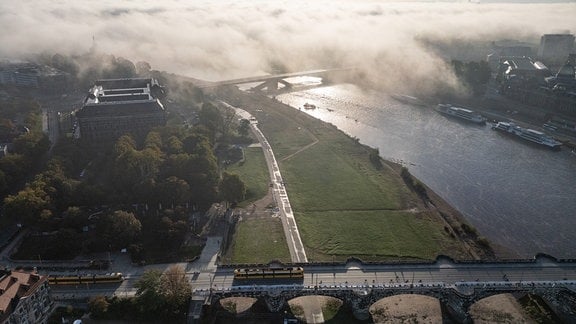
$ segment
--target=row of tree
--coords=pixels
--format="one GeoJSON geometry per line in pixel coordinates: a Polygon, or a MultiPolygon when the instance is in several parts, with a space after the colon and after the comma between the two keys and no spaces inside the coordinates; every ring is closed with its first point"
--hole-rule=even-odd
{"type": "Polygon", "coordinates": [[[132,321],[160,321],[165,323],[184,322],[189,301],[192,291],[184,269],[178,266],[172,266],[164,272],[156,270],[146,271],[138,281],[135,286],[138,290],[135,299],[112,298],[108,298],[101,296],[94,297],[89,300],[89,309],[92,319],[120,319],[132,321]]]}
{"type": "MultiPolygon", "coordinates": [[[[213,126],[220,129],[224,120],[219,110],[211,104],[205,104],[199,114],[200,124],[192,128],[167,126],[152,130],[140,144],[129,135],[121,136],[109,150],[94,151],[71,139],[64,139],[53,149],[53,158],[48,162],[45,170],[37,175],[21,190],[4,198],[4,219],[44,231],[66,230],[81,234],[87,227],[91,234],[74,237],[74,241],[80,241],[85,252],[102,251],[133,246],[132,251],[142,255],[142,236],[165,240],[168,245],[178,247],[187,230],[187,210],[205,210],[213,203],[221,199],[232,202],[242,200],[246,192],[245,185],[238,175],[225,173],[221,175],[213,148],[215,144],[213,140],[222,134],[212,131],[213,126]],[[96,217],[88,218],[95,211],[103,212],[96,217]],[[116,206],[113,208],[104,208],[99,206],[116,206]],[[175,209],[185,212],[168,212],[175,209]]],[[[0,159],[0,168],[19,167],[22,165],[11,163],[17,155],[12,155],[0,159]]],[[[24,146],[27,155],[34,156],[34,145],[24,146]]]]}
{"type": "Polygon", "coordinates": [[[9,100],[0,100],[0,143],[11,143],[10,153],[0,159],[0,197],[3,197],[15,188],[20,187],[27,178],[41,167],[42,156],[46,153],[50,145],[47,135],[42,133],[41,109],[37,101],[27,99],[18,98],[9,100]]]}

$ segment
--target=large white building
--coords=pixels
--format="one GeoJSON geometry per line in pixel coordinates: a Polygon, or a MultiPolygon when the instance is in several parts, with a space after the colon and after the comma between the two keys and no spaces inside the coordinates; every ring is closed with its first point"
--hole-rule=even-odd
{"type": "Polygon", "coordinates": [[[93,143],[112,141],[125,134],[131,134],[138,138],[146,135],[153,127],[166,125],[166,112],[159,98],[163,98],[164,90],[155,79],[147,78],[133,78],[129,79],[110,79],[97,81],[85,100],[83,107],[75,114],[78,120],[80,139],[93,143]]]}

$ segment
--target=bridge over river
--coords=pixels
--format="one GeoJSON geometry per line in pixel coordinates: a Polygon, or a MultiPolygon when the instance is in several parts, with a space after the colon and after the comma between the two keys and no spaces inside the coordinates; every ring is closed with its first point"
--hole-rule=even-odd
{"type": "Polygon", "coordinates": [[[196,84],[201,88],[213,88],[221,86],[237,85],[255,83],[260,83],[251,89],[255,91],[261,91],[265,90],[268,92],[273,92],[278,90],[282,87],[291,88],[292,84],[287,79],[305,76],[310,77],[322,77],[324,83],[328,79],[334,78],[349,73],[355,69],[351,68],[331,68],[329,69],[320,69],[305,71],[295,72],[256,76],[226,80],[214,82],[205,82],[201,84],[196,84]]]}
{"type": "Polygon", "coordinates": [[[549,256],[541,255],[533,259],[502,262],[456,262],[448,258],[440,257],[433,263],[400,263],[396,264],[368,263],[352,260],[344,264],[340,263],[311,265],[302,263],[305,270],[305,278],[297,281],[286,281],[267,279],[256,279],[249,281],[233,279],[233,268],[220,267],[217,271],[207,274],[202,273],[193,282],[195,299],[210,304],[227,297],[253,297],[266,304],[271,312],[278,312],[286,309],[290,299],[305,296],[329,296],[340,299],[352,309],[358,319],[368,319],[370,307],[383,298],[404,294],[416,294],[438,298],[444,312],[459,322],[466,323],[470,321],[469,308],[479,300],[498,294],[510,293],[519,298],[527,294],[540,296],[561,319],[567,323],[576,322],[576,260],[557,260],[549,256]]]}

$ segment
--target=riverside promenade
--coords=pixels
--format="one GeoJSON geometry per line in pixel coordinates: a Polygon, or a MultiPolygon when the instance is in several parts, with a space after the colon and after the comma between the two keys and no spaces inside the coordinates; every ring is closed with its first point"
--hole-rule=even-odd
{"type": "Polygon", "coordinates": [[[304,263],[308,262],[304,247],[302,243],[298,229],[280,171],[272,149],[264,135],[258,127],[258,122],[251,114],[246,111],[236,107],[232,106],[226,102],[220,101],[223,105],[234,110],[236,114],[250,121],[250,126],[262,147],[269,172],[272,186],[274,200],[279,209],[279,211],[282,221],[283,227],[290,253],[292,262],[297,263],[304,263]]]}

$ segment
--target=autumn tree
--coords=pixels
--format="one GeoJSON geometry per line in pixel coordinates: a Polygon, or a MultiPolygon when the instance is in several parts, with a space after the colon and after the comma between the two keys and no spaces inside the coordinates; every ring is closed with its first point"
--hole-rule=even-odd
{"type": "Polygon", "coordinates": [[[50,208],[50,197],[40,188],[39,188],[29,186],[20,191],[15,195],[10,195],[4,199],[4,213],[6,217],[14,221],[16,221],[26,225],[36,225],[39,220],[39,216],[42,210],[50,208]]]}
{"type": "Polygon", "coordinates": [[[246,193],[246,188],[244,183],[237,174],[231,174],[224,171],[220,187],[220,191],[221,197],[225,200],[229,202],[236,202],[244,200],[246,193]]]}
{"type": "Polygon", "coordinates": [[[192,293],[190,283],[186,276],[185,269],[182,267],[177,265],[173,265],[164,272],[160,278],[160,290],[166,302],[168,309],[169,315],[177,317],[184,312],[192,293]]]}
{"type": "Polygon", "coordinates": [[[107,244],[112,248],[125,248],[129,246],[141,232],[142,226],[139,220],[135,217],[133,213],[121,210],[117,210],[112,213],[107,213],[100,217],[97,227],[97,230],[100,235],[100,240],[107,244]]]}
{"type": "Polygon", "coordinates": [[[110,304],[104,296],[94,296],[89,299],[88,304],[88,308],[90,312],[90,315],[92,319],[99,319],[105,316],[106,313],[110,304]]]}
{"type": "Polygon", "coordinates": [[[166,320],[172,320],[182,318],[185,313],[191,293],[191,287],[186,275],[184,268],[176,265],[169,268],[163,273],[157,270],[149,270],[145,272],[135,285],[137,289],[136,295],[142,312],[149,314],[151,318],[166,320]]]}

